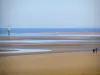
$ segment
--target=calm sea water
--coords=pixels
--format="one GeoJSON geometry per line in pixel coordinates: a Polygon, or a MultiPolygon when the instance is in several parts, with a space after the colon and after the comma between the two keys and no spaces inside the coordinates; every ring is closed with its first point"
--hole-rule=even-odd
{"type": "MultiPolygon", "coordinates": [[[[26,33],[39,32],[100,32],[100,28],[11,28],[11,33],[26,33]]],[[[0,28],[0,34],[3,33],[7,33],[7,28],[0,28]]]]}

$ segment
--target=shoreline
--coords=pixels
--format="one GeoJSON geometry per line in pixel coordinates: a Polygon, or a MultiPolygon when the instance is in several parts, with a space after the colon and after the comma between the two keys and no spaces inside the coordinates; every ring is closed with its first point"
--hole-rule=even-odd
{"type": "MultiPolygon", "coordinates": [[[[100,32],[61,32],[55,31],[57,32],[28,32],[29,33],[34,33],[32,34],[37,33],[43,33],[56,34],[100,34],[100,32]]],[[[19,34],[23,34],[25,33],[21,33],[19,34]]],[[[26,32],[26,33],[27,33],[27,32],[26,32]]]]}
{"type": "MultiPolygon", "coordinates": [[[[74,34],[75,35],[76,34],[76,35],[79,35],[79,34],[82,35],[83,34],[83,35],[100,35],[100,32],[40,32],[39,34],[55,34],[55,36],[34,36],[34,35],[32,35],[32,33],[26,33],[26,34],[31,34],[30,36],[19,36],[17,35],[17,36],[13,36],[12,34],[11,36],[0,36],[0,40],[25,40],[25,39],[29,39],[32,40],[33,39],[33,40],[95,40],[97,39],[100,40],[100,37],[99,36],[56,36],[56,34],[59,34],[60,35],[60,34],[63,34],[64,35],[64,34],[66,35],[67,34],[69,35],[69,34],[74,34]]],[[[21,33],[21,34],[24,34],[24,33],[21,33]]],[[[35,34],[38,34],[38,33],[35,33],[35,34]]],[[[34,33],[33,34],[34,34],[34,33]]]]}

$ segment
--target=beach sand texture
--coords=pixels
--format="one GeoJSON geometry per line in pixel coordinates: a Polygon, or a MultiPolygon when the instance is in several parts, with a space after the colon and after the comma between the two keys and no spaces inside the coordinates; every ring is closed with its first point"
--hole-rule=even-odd
{"type": "Polygon", "coordinates": [[[11,56],[4,58],[6,59],[0,60],[0,75],[100,75],[100,52],[96,53],[98,54],[94,54],[91,52],[72,52],[70,53],[57,53],[45,54],[29,55],[15,56],[11,56]]]}
{"type": "MultiPolygon", "coordinates": [[[[0,47],[20,47],[18,48],[22,47],[27,48],[25,47],[31,48],[29,47],[34,48],[32,47],[37,48],[49,49],[53,51],[54,51],[54,53],[50,53],[36,54],[22,55],[10,56],[6,56],[6,57],[2,55],[0,57],[3,59],[0,59],[0,75],[100,75],[100,54],[99,50],[97,54],[92,52],[92,50],[93,49],[88,49],[91,50],[91,51],[74,52],[74,49],[76,50],[79,49],[79,48],[74,48],[73,51],[72,52],[68,52],[66,51],[71,49],[67,48],[68,46],[73,47],[73,46],[80,47],[80,49],[84,50],[86,50],[89,48],[85,48],[86,46],[89,47],[93,47],[93,48],[97,46],[98,47],[100,47],[100,43],[71,43],[73,44],[65,43],[52,43],[46,44],[48,43],[42,44],[25,43],[0,43],[0,47]],[[57,53],[58,50],[61,53],[57,53]],[[63,51],[65,52],[62,52],[63,51]]],[[[3,35],[0,39],[12,39],[11,37],[7,37],[3,38],[3,35]]],[[[19,38],[15,36],[14,39],[19,38]]],[[[22,38],[24,38],[23,35],[22,38]]]]}

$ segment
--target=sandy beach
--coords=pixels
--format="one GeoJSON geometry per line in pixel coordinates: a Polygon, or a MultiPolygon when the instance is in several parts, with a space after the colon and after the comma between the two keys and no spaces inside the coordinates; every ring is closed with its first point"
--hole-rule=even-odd
{"type": "MultiPolygon", "coordinates": [[[[0,45],[1,49],[2,47],[7,48],[17,48],[22,49],[20,48],[29,49],[44,49],[53,50],[50,52],[46,52],[40,53],[42,52],[35,53],[31,53],[9,54],[0,54],[0,75],[100,75],[100,54],[99,50],[97,54],[92,52],[92,49],[97,47],[98,48],[100,47],[100,43],[99,42],[97,43],[78,43],[79,42],[69,43],[60,42],[50,43],[37,43],[13,42],[1,42],[0,45]]],[[[78,39],[87,39],[92,40],[90,39],[95,39],[99,40],[99,38],[93,37],[65,37],[67,36],[59,37],[44,37],[26,36],[0,36],[0,39],[7,40],[16,40],[23,39],[21,40],[28,39],[33,39],[37,40],[39,39],[43,39],[48,40],[46,39],[53,40],[51,39],[59,40],[78,39]]],[[[93,34],[92,32],[91,34],[93,34]]]]}
{"type": "Polygon", "coordinates": [[[96,75],[100,75],[100,52],[96,53],[98,54],[94,54],[91,52],[86,51],[88,52],[79,52],[63,53],[59,53],[43,54],[31,55],[15,56],[10,56],[5,58],[4,60],[0,60],[0,64],[2,64],[0,69],[0,73],[1,73],[0,75],[96,75]]]}
{"type": "MultiPolygon", "coordinates": [[[[82,47],[78,46],[77,47],[75,46],[68,47],[61,45],[62,46],[57,46],[57,45],[55,46],[46,46],[42,47],[43,48],[47,49],[52,50],[52,52],[36,53],[13,54],[2,55],[0,56],[2,59],[0,61],[0,75],[100,75],[100,53],[99,50],[97,54],[92,52],[92,48],[94,47],[90,46],[92,47],[81,46],[82,47]]],[[[41,48],[41,46],[40,45],[40,50],[41,48]]],[[[39,48],[39,46],[36,47],[39,48]]]]}

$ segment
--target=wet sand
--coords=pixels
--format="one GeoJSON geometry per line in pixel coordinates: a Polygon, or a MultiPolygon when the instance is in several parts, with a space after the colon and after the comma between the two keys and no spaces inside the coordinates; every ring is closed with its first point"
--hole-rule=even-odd
{"type": "Polygon", "coordinates": [[[26,40],[24,39],[33,40],[100,40],[100,37],[96,37],[90,36],[91,37],[79,36],[72,36],[74,37],[70,36],[0,36],[0,40],[26,40]]]}
{"type": "MultiPolygon", "coordinates": [[[[100,47],[100,43],[62,43],[41,43],[43,44],[35,43],[25,43],[19,42],[21,43],[12,42],[14,43],[0,43],[0,47],[23,48],[35,48],[44,49],[48,49],[52,50],[52,52],[34,53],[23,54],[3,55],[5,54],[1,55],[0,56],[2,59],[0,61],[0,75],[100,75],[100,52],[94,54],[92,51],[93,48],[98,47],[98,48],[100,47]]],[[[14,36],[8,37],[7,35],[5,38],[2,36],[0,36],[0,39],[11,39],[9,40],[16,39],[23,39],[27,37],[28,36],[23,37],[25,36],[18,37],[14,36]]],[[[53,37],[54,38],[48,37],[43,37],[41,38],[44,39],[58,39],[59,37],[53,37]]],[[[78,39],[82,39],[84,37],[78,37],[80,38],[75,37],[78,39]]],[[[60,37],[60,38],[60,39],[64,39],[64,37],[60,37]]],[[[97,38],[95,39],[99,40],[99,38],[97,38]]],[[[30,37],[31,38],[33,39],[33,37],[30,37]]],[[[36,36],[35,39],[37,39],[37,38],[36,36]]],[[[29,38],[29,37],[27,38],[28,40],[29,38]]],[[[37,37],[40,38],[42,37],[37,37]]],[[[72,38],[73,40],[73,37],[72,38]]]]}
{"type": "Polygon", "coordinates": [[[29,47],[27,48],[31,47],[29,48],[34,47],[45,47],[43,48],[48,47],[61,46],[73,46],[71,47],[76,46],[87,46],[92,47],[93,46],[94,47],[99,46],[100,48],[100,43],[63,43],[65,42],[58,43],[60,42],[56,43],[57,42],[53,43],[25,43],[19,42],[21,43],[17,42],[18,43],[14,42],[9,42],[11,43],[8,42],[6,43],[0,43],[0,47],[25,47],[25,48],[29,47]]]}
{"type": "MultiPolygon", "coordinates": [[[[16,54],[4,55],[1,56],[3,57],[0,61],[0,75],[99,75],[100,73],[100,54],[99,50],[97,54],[92,52],[93,47],[91,45],[89,46],[72,46],[68,47],[61,45],[51,46],[53,45],[49,46],[51,45],[47,46],[42,47],[45,49],[45,48],[53,50],[51,51],[53,52],[33,53],[16,54]],[[91,46],[92,48],[89,47],[91,46]]],[[[37,48],[40,47],[40,50],[42,46],[37,46],[37,48]]],[[[26,48],[25,46],[22,48],[26,48]]],[[[28,46],[27,46],[28,48],[30,47],[28,46]]]]}
{"type": "MultiPolygon", "coordinates": [[[[95,36],[74,36],[72,37],[72,36],[49,36],[47,35],[47,36],[39,36],[39,35],[37,36],[35,35],[36,33],[33,33],[33,36],[31,32],[31,35],[28,36],[24,36],[24,35],[23,36],[20,36],[21,34],[19,35],[17,34],[17,35],[11,35],[11,36],[8,36],[6,35],[6,36],[0,36],[0,40],[25,40],[25,39],[29,39],[32,40],[33,39],[33,40],[96,40],[96,39],[99,40],[100,38],[99,36],[97,36],[95,37],[95,36]],[[35,36],[34,36],[35,35],[35,36]]],[[[63,35],[69,35],[70,33],[71,35],[100,35],[100,32],[58,32],[56,33],[56,32],[48,32],[48,33],[44,32],[44,33],[39,33],[39,34],[55,34],[55,35],[57,34],[57,35],[59,34],[59,35],[61,34],[62,35],[63,34],[63,35]]],[[[27,33],[28,34],[28,33],[27,33]]],[[[30,34],[30,33],[29,33],[30,34]]],[[[38,33],[37,33],[38,34],[38,33]]],[[[26,35],[26,34],[25,35],[26,35]]]]}
{"type": "Polygon", "coordinates": [[[39,33],[43,33],[56,34],[100,34],[100,32],[41,32],[39,33]]]}
{"type": "MultiPolygon", "coordinates": [[[[15,50],[0,50],[0,52],[4,52],[15,51],[15,50]]],[[[16,51],[17,51],[18,50],[16,50],[16,51]]]]}

